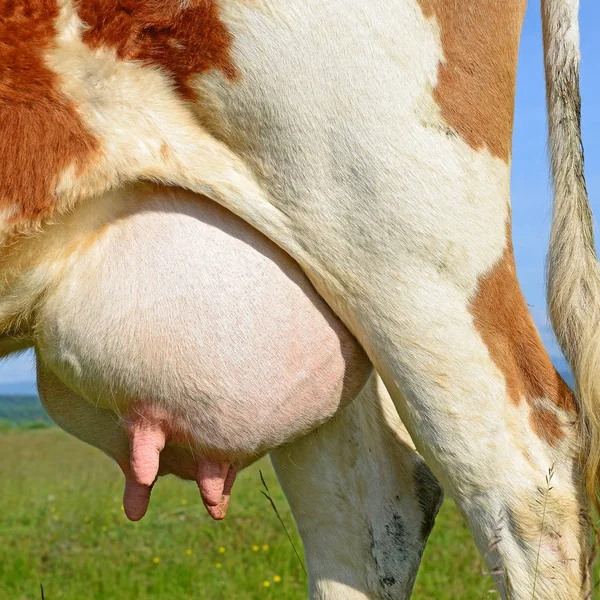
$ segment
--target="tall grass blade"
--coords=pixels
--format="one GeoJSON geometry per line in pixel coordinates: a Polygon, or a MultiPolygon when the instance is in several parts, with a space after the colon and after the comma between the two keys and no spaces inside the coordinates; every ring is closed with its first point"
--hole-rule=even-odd
{"type": "Polygon", "coordinates": [[[532,593],[532,600],[535,600],[535,595],[539,565],[542,541],[544,532],[545,520],[548,497],[553,488],[552,488],[551,484],[554,473],[554,464],[549,469],[546,479],[547,488],[544,497],[543,509],[539,542],[538,545],[536,560],[532,593]]]}
{"type": "Polygon", "coordinates": [[[300,564],[305,575],[307,577],[307,572],[304,564],[289,533],[287,528],[279,512],[271,495],[263,475],[262,470],[259,470],[260,477],[262,484],[266,491],[262,490],[260,491],[267,499],[270,503],[272,508],[280,523],[287,537],[300,564]]]}

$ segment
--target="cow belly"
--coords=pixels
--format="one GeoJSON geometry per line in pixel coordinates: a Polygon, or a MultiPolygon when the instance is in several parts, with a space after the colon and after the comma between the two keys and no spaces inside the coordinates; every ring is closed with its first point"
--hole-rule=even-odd
{"type": "Polygon", "coordinates": [[[43,368],[55,374],[60,381],[89,404],[114,413],[126,424],[140,419],[164,432],[168,448],[160,469],[186,477],[197,477],[188,455],[207,457],[210,463],[244,465],[265,452],[320,425],[358,393],[372,367],[359,346],[309,284],[297,265],[284,253],[238,218],[206,199],[181,190],[158,188],[146,184],[99,199],[93,211],[83,206],[65,222],[61,273],[37,314],[38,357],[43,368]]]}

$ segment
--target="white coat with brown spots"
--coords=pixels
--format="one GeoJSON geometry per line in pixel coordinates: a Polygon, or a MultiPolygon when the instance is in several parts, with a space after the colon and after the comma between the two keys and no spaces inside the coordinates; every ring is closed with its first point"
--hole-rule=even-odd
{"type": "Polygon", "coordinates": [[[593,316],[600,301],[600,285],[582,168],[579,127],[577,0],[542,1],[555,204],[550,260],[550,305],[557,334],[574,369],[578,385],[578,403],[550,365],[516,281],[510,238],[510,146],[518,43],[525,0],[469,0],[333,1],[226,0],[157,4],[132,0],[124,11],[108,0],[29,0],[42,9],[13,14],[12,29],[22,28],[29,60],[11,63],[10,84],[2,93],[18,109],[6,130],[21,132],[28,152],[15,152],[9,143],[0,144],[0,161],[15,166],[0,188],[6,277],[0,303],[0,323],[6,333],[23,336],[49,281],[45,274],[25,266],[35,261],[35,243],[16,239],[19,231],[63,214],[76,204],[103,202],[99,194],[130,181],[153,179],[194,190],[225,206],[272,239],[298,262],[323,298],[357,338],[381,376],[402,419],[428,464],[461,508],[505,598],[586,598],[590,592],[581,451],[588,455],[588,488],[595,497],[600,458],[599,396],[596,383],[599,348],[593,316]],[[40,114],[54,153],[34,141],[40,114]]]}

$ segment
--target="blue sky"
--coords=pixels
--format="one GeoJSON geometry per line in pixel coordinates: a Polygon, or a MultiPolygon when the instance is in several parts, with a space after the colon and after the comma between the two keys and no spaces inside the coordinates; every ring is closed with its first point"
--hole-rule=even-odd
{"type": "MultiPolygon", "coordinates": [[[[512,183],[513,233],[518,276],[535,320],[550,354],[558,365],[561,359],[546,318],[544,291],[544,264],[550,221],[550,188],[547,168],[546,141],[545,99],[542,58],[541,28],[538,2],[532,0],[527,12],[521,44],[516,103],[512,183]]],[[[595,0],[582,0],[580,14],[582,54],[581,82],[583,106],[582,117],[587,169],[586,176],[595,214],[600,216],[600,68],[598,61],[600,52],[600,22],[600,4],[595,0]]],[[[27,353],[19,357],[0,362],[0,393],[34,391],[35,377],[31,353],[27,353]]]]}

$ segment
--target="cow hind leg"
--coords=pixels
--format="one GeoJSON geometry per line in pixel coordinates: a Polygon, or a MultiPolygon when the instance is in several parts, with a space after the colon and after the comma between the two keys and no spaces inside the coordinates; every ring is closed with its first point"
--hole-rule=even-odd
{"type": "Polygon", "coordinates": [[[367,341],[376,364],[417,447],[448,494],[454,497],[468,522],[476,542],[504,598],[521,599],[587,598],[589,593],[587,530],[577,451],[578,434],[576,409],[571,393],[554,370],[535,329],[520,293],[500,301],[489,314],[463,302],[454,289],[434,282],[433,276],[405,292],[393,321],[387,321],[385,329],[378,327],[377,314],[391,314],[373,300],[368,305],[374,309],[359,314],[361,324],[373,335],[367,341]]]}
{"type": "Polygon", "coordinates": [[[310,597],[334,600],[365,600],[369,598],[409,599],[425,545],[443,498],[441,487],[419,455],[398,416],[390,397],[378,376],[373,375],[353,403],[315,431],[292,443],[270,452],[272,461],[293,513],[303,540],[309,575],[310,597]]]}

